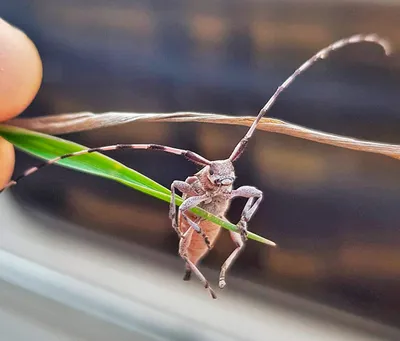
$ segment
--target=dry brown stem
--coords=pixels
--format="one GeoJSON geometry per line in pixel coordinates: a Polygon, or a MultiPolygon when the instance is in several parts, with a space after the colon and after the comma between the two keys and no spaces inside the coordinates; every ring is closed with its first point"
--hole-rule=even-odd
{"type": "MultiPolygon", "coordinates": [[[[95,114],[90,112],[75,113],[56,115],[34,118],[19,118],[10,120],[6,124],[28,129],[39,132],[56,135],[84,131],[118,125],[136,121],[147,122],[193,122],[218,124],[239,125],[250,127],[255,118],[252,116],[232,116],[209,113],[181,112],[171,113],[139,113],[111,112],[99,114],[95,114]]],[[[262,118],[257,128],[259,130],[292,136],[320,143],[353,150],[381,154],[398,159],[400,159],[400,145],[382,143],[362,140],[323,132],[311,129],[273,118],[262,118]]]]}

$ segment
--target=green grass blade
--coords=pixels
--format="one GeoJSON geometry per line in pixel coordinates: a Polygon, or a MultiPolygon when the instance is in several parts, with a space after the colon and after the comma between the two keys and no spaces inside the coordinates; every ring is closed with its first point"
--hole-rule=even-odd
{"type": "MultiPolygon", "coordinates": [[[[55,164],[82,172],[116,181],[124,185],[135,189],[143,193],[167,202],[171,201],[170,200],[171,191],[155,181],[109,157],[97,152],[68,158],[59,161],[55,164]]],[[[29,154],[44,160],[52,159],[61,155],[78,151],[83,150],[88,148],[79,144],[56,137],[16,127],[0,125],[0,136],[12,143],[16,148],[29,154]]],[[[196,207],[191,210],[195,214],[215,223],[229,230],[238,231],[235,225],[210,214],[202,209],[196,207]]],[[[259,242],[273,246],[277,245],[273,242],[253,233],[249,232],[249,238],[259,242]]],[[[182,197],[176,196],[178,207],[182,202],[182,197]]]]}

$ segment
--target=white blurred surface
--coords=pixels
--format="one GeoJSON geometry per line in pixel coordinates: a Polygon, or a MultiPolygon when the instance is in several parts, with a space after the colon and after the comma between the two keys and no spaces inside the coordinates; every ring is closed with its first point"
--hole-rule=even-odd
{"type": "MultiPolygon", "coordinates": [[[[7,192],[0,197],[0,279],[5,281],[10,295],[0,295],[0,330],[5,331],[6,341],[25,340],[22,335],[38,335],[33,340],[80,340],[72,335],[86,329],[83,319],[78,326],[74,321],[74,309],[87,313],[87,328],[96,323],[113,335],[110,339],[125,340],[119,333],[148,335],[150,340],[266,340],[348,341],[400,340],[400,332],[388,327],[268,289],[228,276],[228,287],[222,291],[217,291],[218,299],[213,301],[195,277],[191,282],[182,282],[183,264],[178,257],[169,257],[119,241],[46,217],[28,215],[26,210],[16,205],[7,192]],[[17,286],[60,303],[51,305],[45,311],[39,298],[33,295],[25,304],[32,303],[29,307],[21,303],[17,286]],[[239,295],[237,290],[246,285],[267,297],[274,297],[270,304],[239,295]],[[63,307],[72,311],[66,315],[63,307]],[[35,299],[39,310],[34,310],[35,299]],[[281,302],[287,304],[276,304],[276,298],[281,302]],[[55,324],[57,333],[51,330],[55,324]]],[[[203,270],[215,285],[217,273],[203,270]]],[[[82,340],[103,340],[98,336],[85,335],[82,340]]]]}

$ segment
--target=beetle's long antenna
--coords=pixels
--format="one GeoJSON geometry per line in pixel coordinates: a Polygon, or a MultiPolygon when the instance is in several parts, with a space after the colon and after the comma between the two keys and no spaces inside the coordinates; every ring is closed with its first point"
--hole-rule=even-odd
{"type": "Polygon", "coordinates": [[[14,180],[10,181],[4,188],[0,190],[0,193],[8,188],[13,186],[17,184],[20,180],[36,172],[46,166],[52,165],[61,160],[72,157],[91,153],[96,152],[100,152],[126,149],[151,150],[161,151],[174,154],[183,156],[190,161],[199,165],[204,166],[209,165],[210,161],[199,155],[191,151],[179,149],[161,145],[153,144],[118,144],[114,145],[106,146],[101,147],[86,149],[76,152],[63,155],[47,161],[36,166],[28,169],[21,175],[14,180]]]}
{"type": "Polygon", "coordinates": [[[276,91],[261,110],[255,120],[242,140],[237,145],[229,158],[232,162],[238,159],[244,151],[249,140],[252,136],[257,126],[261,119],[272,106],[282,91],[288,87],[296,78],[298,76],[305,71],[319,59],[324,59],[332,52],[350,44],[365,42],[372,42],[381,45],[387,55],[391,54],[391,48],[389,42],[375,34],[364,35],[360,34],[358,35],[354,35],[337,41],[321,50],[301,65],[287,80],[278,87],[276,91]]]}

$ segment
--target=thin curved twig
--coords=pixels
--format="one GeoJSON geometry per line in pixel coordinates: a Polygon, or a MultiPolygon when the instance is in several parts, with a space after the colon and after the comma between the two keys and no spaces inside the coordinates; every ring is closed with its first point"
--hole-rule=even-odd
{"type": "MultiPolygon", "coordinates": [[[[145,122],[191,122],[221,124],[238,125],[250,127],[254,120],[254,116],[232,116],[210,113],[183,112],[167,113],[141,113],[111,112],[96,114],[88,112],[75,113],[56,115],[34,118],[21,118],[9,120],[6,124],[44,133],[56,135],[90,130],[124,124],[136,121],[145,122]]],[[[357,139],[323,132],[307,128],[281,120],[267,117],[262,119],[257,127],[258,130],[287,135],[320,143],[353,150],[380,154],[388,156],[393,158],[400,159],[400,145],[375,142],[357,139]]]]}

